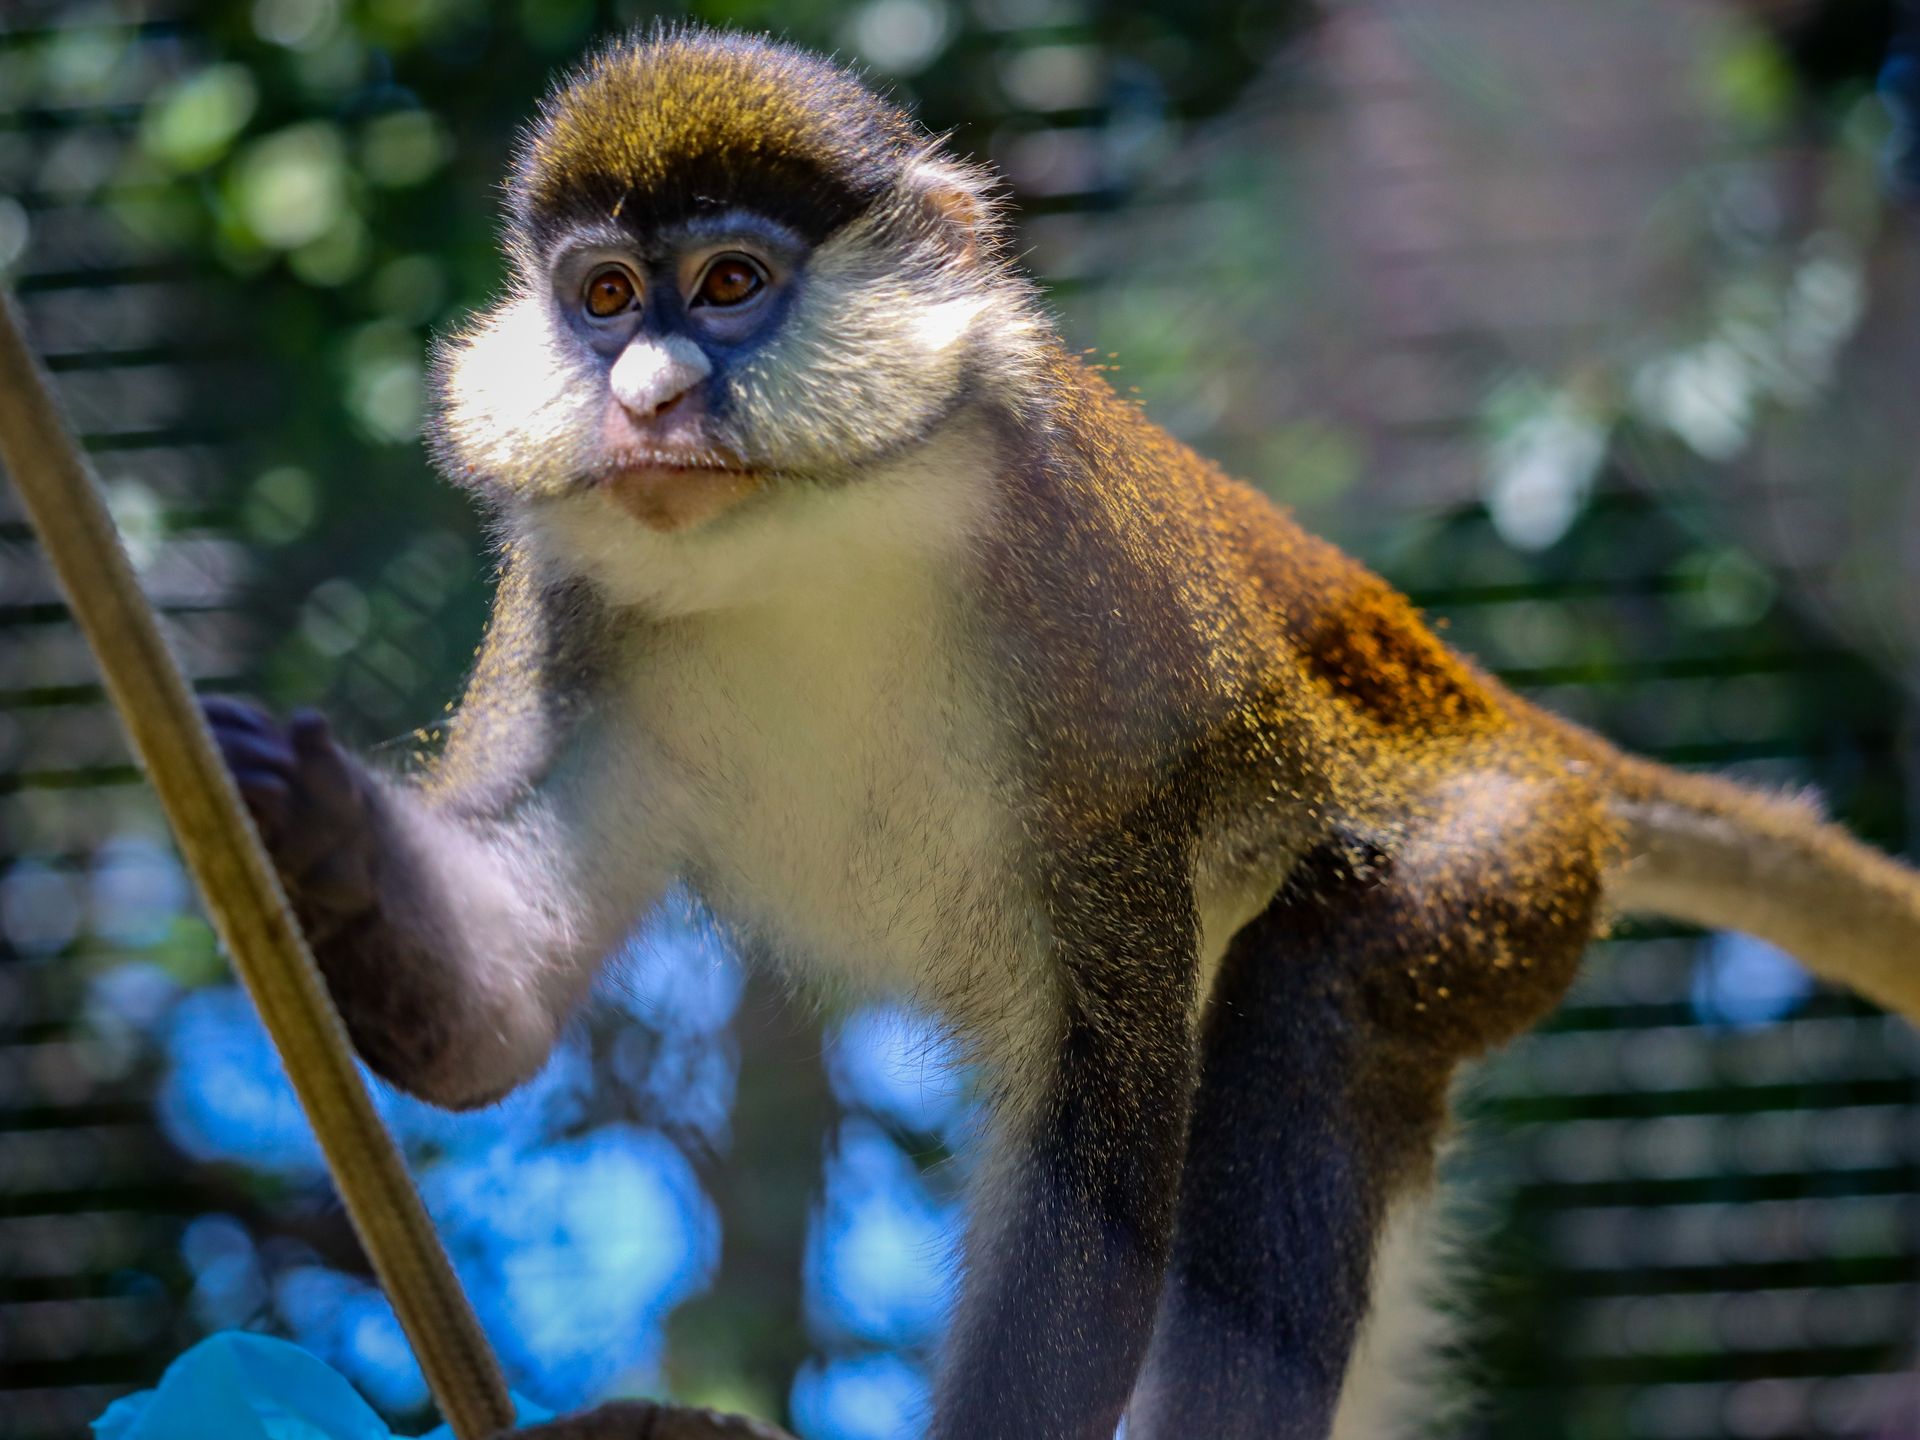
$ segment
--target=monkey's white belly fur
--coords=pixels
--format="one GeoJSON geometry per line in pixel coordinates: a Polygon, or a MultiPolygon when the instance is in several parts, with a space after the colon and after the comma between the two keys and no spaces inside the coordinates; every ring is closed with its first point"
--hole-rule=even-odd
{"type": "Polygon", "coordinates": [[[965,545],[988,490],[979,441],[955,436],[855,491],[785,496],[771,514],[717,537],[658,536],[594,503],[560,510],[544,540],[611,595],[668,617],[633,680],[630,747],[647,773],[648,828],[718,916],[786,956],[859,989],[899,991],[948,1012],[989,1049],[1013,1043],[1047,977],[1013,857],[1018,823],[986,760],[990,725],[957,663],[950,558],[928,553],[965,545]]]}
{"type": "Polygon", "coordinates": [[[1002,993],[1002,985],[981,985],[975,967],[994,962],[1007,968],[1004,983],[1034,984],[1028,946],[1010,932],[1012,878],[1005,869],[1014,823],[984,767],[971,752],[983,730],[950,676],[927,674],[915,657],[940,648],[911,640],[912,632],[942,621],[910,587],[874,583],[822,611],[818,595],[804,605],[735,611],[690,621],[643,682],[638,710],[659,764],[660,815],[695,885],[720,916],[859,985],[911,990],[942,1004],[954,994],[1002,993]]]}
{"type": "MultiPolygon", "coordinates": [[[[992,762],[995,728],[959,657],[967,653],[949,586],[992,495],[991,459],[980,436],[948,435],[853,490],[789,496],[751,523],[714,537],[656,535],[591,497],[550,512],[542,543],[614,598],[672,618],[636,671],[626,752],[645,770],[650,838],[723,920],[768,943],[771,950],[859,989],[897,991],[945,1013],[989,1053],[1017,1056],[1050,1020],[1045,943],[1021,855],[1019,822],[992,762]]],[[[1248,891],[1244,876],[1212,895],[1202,866],[1203,975],[1281,877],[1248,891]]]]}

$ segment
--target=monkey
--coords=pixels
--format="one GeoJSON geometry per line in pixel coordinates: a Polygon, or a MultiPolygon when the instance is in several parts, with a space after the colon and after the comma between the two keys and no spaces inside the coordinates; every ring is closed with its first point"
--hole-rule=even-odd
{"type": "MultiPolygon", "coordinates": [[[[1920,1017],[1920,876],[1824,820],[1813,805],[1642,761],[1518,697],[1444,643],[1396,590],[1164,432],[1064,345],[1012,253],[996,180],[843,67],[770,38],[671,26],[612,40],[555,83],[511,162],[500,298],[435,345],[428,447],[442,473],[475,496],[496,531],[500,571],[492,618],[443,748],[398,774],[351,755],[320,716],[211,696],[204,709],[361,1056],[396,1086],[450,1108],[490,1103],[537,1069],[606,957],[675,883],[802,984],[903,995],[946,1018],[976,1073],[987,1117],[971,1178],[961,1291],[932,1394],[933,1440],[1109,1440],[1124,1415],[1130,1440],[1360,1440],[1338,1413],[1375,1304],[1382,1239],[1430,1187],[1455,1072],[1545,1017],[1612,916],[1642,913],[1755,933],[1896,1012],[1920,1017]]],[[[609,1406],[549,1433],[635,1440],[634,1410],[609,1406]]]]}

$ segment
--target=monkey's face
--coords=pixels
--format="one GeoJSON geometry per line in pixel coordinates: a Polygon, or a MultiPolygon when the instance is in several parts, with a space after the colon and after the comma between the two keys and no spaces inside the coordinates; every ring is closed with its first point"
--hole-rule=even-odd
{"type": "Polygon", "coordinates": [[[765,371],[792,316],[811,249],[796,233],[761,215],[731,212],[639,233],[615,223],[571,227],[545,248],[531,284],[473,333],[449,367],[450,436],[519,501],[605,507],[656,531],[671,532],[699,526],[787,477],[803,457],[778,437],[756,434],[748,419],[765,371]],[[546,370],[550,382],[522,390],[518,414],[506,411],[520,374],[546,370]]]}
{"type": "Polygon", "coordinates": [[[918,444],[963,402],[981,366],[979,321],[1009,282],[1004,268],[981,258],[990,248],[979,177],[939,156],[898,111],[825,63],[761,42],[687,33],[612,50],[550,103],[519,167],[509,245],[518,275],[508,296],[440,349],[438,451],[454,478],[486,491],[535,526],[635,528],[676,536],[711,530],[792,498],[856,484],[876,463],[918,444]]]}

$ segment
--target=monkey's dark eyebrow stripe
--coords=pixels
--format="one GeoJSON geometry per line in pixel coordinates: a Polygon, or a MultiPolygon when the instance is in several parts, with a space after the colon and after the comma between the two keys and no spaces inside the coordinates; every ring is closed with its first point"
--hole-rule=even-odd
{"type": "Polygon", "coordinates": [[[610,222],[639,238],[662,229],[735,210],[749,211],[789,228],[810,245],[817,245],[866,210],[887,187],[888,176],[872,172],[853,181],[799,156],[760,159],[751,166],[722,151],[676,159],[658,179],[637,185],[631,177],[604,170],[557,176],[531,193],[523,221],[531,238],[544,249],[556,243],[571,227],[610,222]]]}

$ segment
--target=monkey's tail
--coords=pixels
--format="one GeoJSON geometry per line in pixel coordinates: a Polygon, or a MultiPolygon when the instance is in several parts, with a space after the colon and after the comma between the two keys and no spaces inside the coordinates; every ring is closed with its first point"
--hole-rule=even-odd
{"type": "Polygon", "coordinates": [[[1620,827],[1624,854],[1605,880],[1608,900],[1620,912],[1650,914],[1754,935],[1792,954],[1816,973],[1920,1022],[1920,872],[1869,847],[1825,819],[1813,798],[1760,793],[1716,777],[1682,772],[1613,752],[1599,762],[1611,773],[1611,810],[1620,827]]]}

